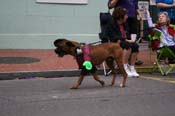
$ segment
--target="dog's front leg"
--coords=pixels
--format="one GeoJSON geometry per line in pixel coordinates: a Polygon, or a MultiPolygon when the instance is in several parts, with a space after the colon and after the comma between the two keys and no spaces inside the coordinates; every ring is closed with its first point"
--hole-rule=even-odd
{"type": "Polygon", "coordinates": [[[81,84],[84,78],[84,75],[80,75],[79,79],[78,79],[77,83],[72,86],[71,89],[78,89],[78,88],[81,84]]]}

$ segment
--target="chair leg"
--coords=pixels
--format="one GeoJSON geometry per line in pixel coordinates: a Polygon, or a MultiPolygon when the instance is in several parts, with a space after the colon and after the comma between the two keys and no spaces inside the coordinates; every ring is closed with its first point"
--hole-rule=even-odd
{"type": "Polygon", "coordinates": [[[103,64],[103,68],[104,74],[106,77],[107,72],[106,71],[105,62],[103,62],[102,66],[103,64]]]}
{"type": "Polygon", "coordinates": [[[162,68],[157,59],[156,61],[156,65],[157,63],[158,68],[162,75],[165,75],[165,72],[162,68]]]}
{"type": "MultiPolygon", "coordinates": [[[[104,74],[105,76],[109,76],[112,72],[111,68],[108,72],[106,71],[105,62],[103,62],[103,66],[104,74]]],[[[116,69],[117,71],[118,67],[116,63],[114,69],[116,69]]]]}
{"type": "Polygon", "coordinates": [[[153,66],[153,67],[150,71],[151,75],[156,69],[157,67],[155,62],[153,66]]]}
{"type": "Polygon", "coordinates": [[[172,64],[170,64],[169,68],[165,73],[165,75],[169,75],[167,74],[170,72],[175,68],[175,64],[170,65],[172,64]]]}
{"type": "Polygon", "coordinates": [[[103,62],[102,66],[103,64],[103,68],[104,74],[106,76],[109,76],[112,71],[113,70],[109,70],[108,73],[105,65],[105,62],[103,62]]]}

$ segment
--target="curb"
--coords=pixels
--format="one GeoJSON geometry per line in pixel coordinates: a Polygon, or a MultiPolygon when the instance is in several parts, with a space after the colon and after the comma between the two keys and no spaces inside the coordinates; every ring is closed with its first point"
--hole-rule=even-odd
{"type": "MultiPolygon", "coordinates": [[[[79,76],[80,72],[80,70],[52,70],[50,71],[25,71],[9,72],[1,72],[0,75],[0,80],[6,80],[21,79],[28,79],[37,77],[50,78],[54,78],[58,77],[56,78],[63,77],[70,77],[79,76]]],[[[135,69],[140,73],[149,73],[151,71],[152,67],[152,66],[148,67],[140,67],[135,69]]],[[[104,70],[102,69],[98,69],[97,74],[102,75],[104,75],[104,70]]]]}

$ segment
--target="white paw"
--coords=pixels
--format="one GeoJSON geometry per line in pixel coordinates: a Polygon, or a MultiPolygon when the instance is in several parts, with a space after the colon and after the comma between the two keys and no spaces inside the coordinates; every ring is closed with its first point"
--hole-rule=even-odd
{"type": "Polygon", "coordinates": [[[122,88],[126,86],[121,83],[120,86],[122,88]]]}
{"type": "Polygon", "coordinates": [[[122,82],[120,85],[121,89],[123,86],[122,82]]]}

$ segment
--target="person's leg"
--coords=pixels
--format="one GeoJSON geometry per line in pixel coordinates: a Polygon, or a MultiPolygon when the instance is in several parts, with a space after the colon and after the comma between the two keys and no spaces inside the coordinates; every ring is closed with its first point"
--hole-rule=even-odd
{"type": "Polygon", "coordinates": [[[124,49],[123,58],[123,62],[124,64],[128,64],[128,60],[131,54],[131,49],[125,50],[127,49],[124,49]]]}
{"type": "Polygon", "coordinates": [[[131,60],[130,64],[131,66],[135,66],[135,61],[136,63],[138,53],[132,53],[131,56],[131,60]]]}
{"type": "Polygon", "coordinates": [[[138,53],[132,53],[131,56],[131,62],[130,69],[133,76],[134,77],[139,77],[139,75],[136,71],[135,67],[135,63],[137,58],[138,53]]]}
{"type": "MultiPolygon", "coordinates": [[[[129,33],[132,34],[137,34],[138,36],[138,32],[139,28],[138,29],[139,21],[138,22],[137,17],[128,17],[127,21],[129,28],[129,33]]],[[[135,64],[138,65],[142,65],[143,63],[143,61],[142,61],[137,58],[135,64]]],[[[136,38],[140,38],[138,37],[136,36],[136,38]]]]}
{"type": "Polygon", "coordinates": [[[132,34],[137,34],[138,32],[138,21],[136,17],[128,17],[127,22],[127,23],[129,27],[129,33],[132,34]]]}
{"type": "Polygon", "coordinates": [[[129,60],[131,53],[131,48],[127,50],[125,49],[124,48],[123,58],[124,68],[128,76],[128,77],[132,77],[133,76],[129,68],[128,60],[129,60]]]}
{"type": "Polygon", "coordinates": [[[139,46],[137,44],[133,43],[131,47],[132,51],[131,52],[131,57],[130,68],[131,72],[134,77],[139,77],[139,74],[136,72],[135,67],[135,63],[137,59],[137,56],[139,51],[138,50],[139,46]]]}

